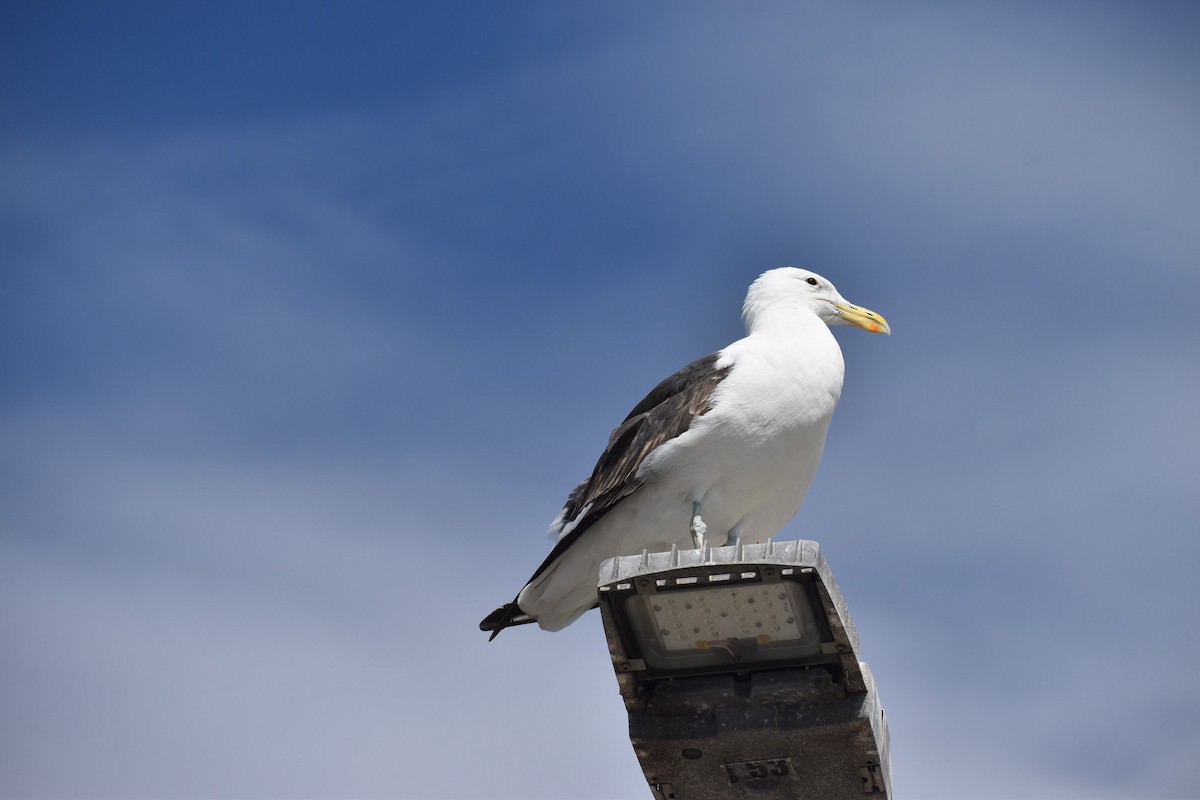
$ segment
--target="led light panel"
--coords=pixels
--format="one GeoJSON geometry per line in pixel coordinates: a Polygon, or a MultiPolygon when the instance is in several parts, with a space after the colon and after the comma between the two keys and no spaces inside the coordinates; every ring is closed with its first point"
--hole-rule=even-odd
{"type": "Polygon", "coordinates": [[[780,583],[770,586],[758,584],[714,589],[659,594],[650,601],[650,609],[663,645],[667,650],[704,649],[722,640],[737,639],[753,639],[759,644],[786,639],[795,640],[802,638],[803,633],[789,594],[780,583]]]}
{"type": "Polygon", "coordinates": [[[681,668],[806,657],[820,652],[820,637],[806,593],[801,585],[791,580],[771,583],[700,584],[696,588],[674,589],[630,596],[627,600],[627,610],[644,658],[655,668],[681,668]]]}

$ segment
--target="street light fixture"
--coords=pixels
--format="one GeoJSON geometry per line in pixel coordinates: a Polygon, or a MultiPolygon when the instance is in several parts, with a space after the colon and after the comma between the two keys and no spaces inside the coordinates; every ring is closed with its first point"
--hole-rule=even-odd
{"type": "Polygon", "coordinates": [[[811,798],[823,800],[890,795],[887,723],[868,666],[858,660],[858,638],[840,592],[816,541],[795,541],[653,553],[609,559],[601,565],[598,589],[601,612],[616,675],[629,716],[631,741],[656,800],[718,800],[726,798],[811,798]]]}

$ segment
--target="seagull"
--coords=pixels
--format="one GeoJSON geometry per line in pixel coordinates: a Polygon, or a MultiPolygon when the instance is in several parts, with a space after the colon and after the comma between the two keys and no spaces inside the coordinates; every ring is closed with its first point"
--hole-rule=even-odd
{"type": "Polygon", "coordinates": [[[560,631],[597,604],[597,579],[600,562],[614,556],[725,544],[766,542],[799,510],[822,457],[827,431],[842,389],[845,363],[831,326],[850,324],[875,333],[891,334],[882,315],[846,301],[828,279],[802,268],[782,267],[765,271],[749,287],[742,314],[747,336],[716,352],[692,362],[654,387],[614,430],[590,477],[575,488],[548,529],[555,545],[513,601],[495,610],[479,624],[493,638],[506,627],[533,622],[548,631],[560,631]]]}

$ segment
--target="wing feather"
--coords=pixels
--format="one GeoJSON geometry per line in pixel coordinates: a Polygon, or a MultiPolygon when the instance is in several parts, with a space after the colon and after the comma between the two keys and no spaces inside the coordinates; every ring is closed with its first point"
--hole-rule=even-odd
{"type": "MultiPolygon", "coordinates": [[[[550,553],[530,578],[531,583],[611,509],[642,486],[638,471],[645,458],[657,448],[688,430],[694,420],[708,411],[713,392],[731,369],[731,365],[716,368],[720,353],[714,353],[697,360],[660,382],[632,410],[612,434],[590,477],[571,492],[560,516],[565,526],[573,523],[573,528],[556,542],[550,553]]],[[[490,614],[481,624],[481,629],[493,631],[493,636],[508,625],[534,621],[518,609],[514,601],[490,614]]]]}

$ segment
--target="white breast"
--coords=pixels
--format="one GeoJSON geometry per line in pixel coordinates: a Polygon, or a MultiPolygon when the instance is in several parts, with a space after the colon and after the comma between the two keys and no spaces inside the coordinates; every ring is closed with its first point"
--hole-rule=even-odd
{"type": "Polygon", "coordinates": [[[660,448],[644,462],[641,476],[651,483],[667,483],[662,489],[681,496],[679,501],[690,506],[692,499],[699,500],[711,535],[729,531],[747,541],[765,541],[796,513],[817,470],[823,450],[826,433],[841,391],[845,368],[839,347],[827,327],[819,322],[798,337],[789,331],[747,337],[725,349],[721,355],[735,366],[713,396],[712,409],[681,436],[660,448]]]}

